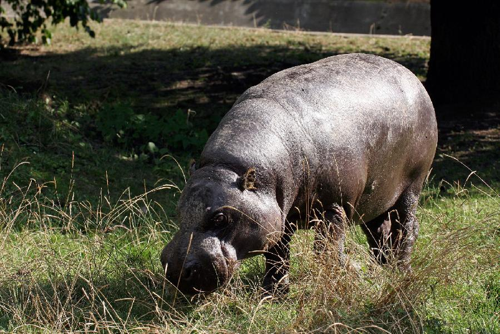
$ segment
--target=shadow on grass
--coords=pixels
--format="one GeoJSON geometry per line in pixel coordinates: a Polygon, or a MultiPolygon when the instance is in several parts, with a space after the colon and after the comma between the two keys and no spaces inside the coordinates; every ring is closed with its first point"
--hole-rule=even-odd
{"type": "MultiPolygon", "coordinates": [[[[446,105],[436,107],[439,130],[439,143],[433,167],[434,185],[440,184],[442,190],[446,190],[449,184],[459,185],[463,187],[472,183],[484,189],[491,187],[500,194],[500,103],[479,104],[475,105],[446,105]]],[[[447,191],[442,191],[442,195],[446,195],[447,191]]]]}
{"type": "MultiPolygon", "coordinates": [[[[19,92],[41,92],[67,98],[73,103],[95,101],[99,103],[121,99],[129,100],[139,112],[168,113],[174,108],[190,108],[205,115],[210,114],[224,115],[242,92],[275,72],[294,66],[315,61],[342,52],[317,50],[299,42],[295,46],[275,46],[263,44],[248,46],[237,46],[233,48],[213,49],[202,47],[195,47],[184,49],[151,49],[133,53],[133,47],[84,48],[77,51],[62,54],[46,53],[34,55],[17,54],[1,72],[2,76],[1,84],[13,87],[19,92]]],[[[424,74],[426,60],[416,55],[395,60],[406,66],[418,74],[424,74]]],[[[394,54],[387,52],[379,55],[389,58],[395,58],[394,54]]]]}
{"type": "MultiPolygon", "coordinates": [[[[283,45],[259,44],[220,48],[190,46],[182,48],[134,50],[135,46],[88,47],[65,53],[57,53],[27,48],[17,52],[10,52],[0,68],[0,88],[16,91],[19,96],[27,95],[40,97],[42,101],[54,101],[56,111],[60,109],[56,101],[67,101],[74,115],[43,115],[43,109],[26,128],[33,135],[26,139],[26,130],[19,128],[14,135],[16,144],[11,146],[25,151],[10,159],[11,167],[25,157],[34,162],[29,173],[38,180],[51,181],[54,175],[71,175],[71,155],[75,153],[78,170],[73,171],[80,176],[77,185],[87,188],[89,194],[107,184],[107,177],[120,187],[124,178],[133,189],[140,189],[147,170],[155,170],[160,177],[180,179],[180,172],[173,163],[165,167],[164,163],[153,165],[164,153],[146,156],[145,160],[133,158],[141,155],[149,142],[155,143],[160,150],[167,147],[168,153],[180,159],[182,168],[187,167],[190,158],[197,158],[205,143],[198,139],[194,145],[182,148],[181,141],[172,135],[174,127],[164,132],[158,125],[168,122],[179,110],[186,115],[195,115],[189,119],[193,127],[178,135],[186,137],[204,130],[210,134],[241,93],[277,71],[297,65],[312,62],[344,51],[345,46],[331,47],[326,52],[323,47],[291,39],[283,45]],[[121,121],[123,127],[134,132],[125,136],[128,147],[109,143],[100,132],[98,122],[99,114],[108,110],[115,113],[109,119],[129,111],[138,115],[151,115],[147,124],[157,125],[155,129],[138,129],[128,125],[133,116],[121,121]],[[47,124],[42,130],[36,121],[39,117],[44,120],[58,119],[60,123],[78,124],[78,128],[72,125],[65,138],[49,138],[49,144],[41,144],[30,137],[38,137],[37,133],[52,134],[53,124],[47,124]],[[138,176],[134,170],[141,171],[138,176]]],[[[425,73],[426,59],[412,53],[399,58],[388,51],[380,55],[397,60],[415,72],[421,74],[425,73]]],[[[370,52],[369,45],[356,51],[370,52]]],[[[148,189],[155,185],[152,179],[148,184],[148,189]]]]}
{"type": "MultiPolygon", "coordinates": [[[[71,103],[97,104],[97,109],[103,105],[126,100],[137,114],[150,114],[168,118],[178,110],[190,110],[195,112],[195,122],[199,121],[209,133],[214,130],[220,119],[230,108],[239,95],[249,87],[258,83],[273,73],[297,65],[312,62],[331,55],[342,53],[342,49],[327,51],[293,41],[293,45],[279,46],[260,44],[230,48],[214,49],[203,47],[191,47],[184,49],[151,49],[135,52],[132,46],[97,48],[86,48],[64,54],[44,53],[37,55],[22,53],[12,56],[0,73],[2,78],[1,84],[12,87],[18,92],[36,93],[45,96],[66,97],[71,103]]],[[[454,156],[495,186],[500,182],[499,161],[498,108],[490,108],[491,121],[465,116],[462,111],[457,118],[455,111],[456,106],[437,108],[440,131],[438,155],[434,165],[435,181],[445,180],[450,183],[458,179],[464,181],[471,172],[452,159],[439,156],[445,154],[454,156]]],[[[419,75],[425,75],[427,59],[415,54],[398,57],[388,51],[377,54],[395,60],[419,75]]],[[[196,157],[202,146],[195,152],[172,152],[181,155],[188,153],[196,157]]],[[[160,138],[167,143],[171,138],[160,138]]],[[[367,52],[361,48],[358,52],[367,52]]]]}

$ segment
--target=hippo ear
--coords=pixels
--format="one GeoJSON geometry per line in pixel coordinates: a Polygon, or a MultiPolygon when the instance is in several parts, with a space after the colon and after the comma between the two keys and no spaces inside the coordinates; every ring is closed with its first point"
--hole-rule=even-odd
{"type": "Polygon", "coordinates": [[[252,167],[245,172],[245,173],[241,178],[240,176],[239,185],[240,189],[243,190],[255,190],[257,189],[256,184],[256,169],[252,167]]]}
{"type": "Polygon", "coordinates": [[[191,176],[194,172],[196,169],[196,163],[194,159],[191,159],[190,163],[189,164],[189,175],[191,176]]]}

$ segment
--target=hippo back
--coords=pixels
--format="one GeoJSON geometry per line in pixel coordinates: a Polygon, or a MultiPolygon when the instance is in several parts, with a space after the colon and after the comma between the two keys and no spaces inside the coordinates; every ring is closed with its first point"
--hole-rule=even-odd
{"type": "Polygon", "coordinates": [[[341,203],[354,220],[370,220],[389,209],[405,189],[416,182],[422,183],[433,159],[437,140],[437,128],[434,111],[428,95],[420,82],[409,70],[394,62],[377,56],[361,54],[351,54],[330,57],[311,64],[294,67],[275,74],[245,92],[223,119],[202,153],[201,164],[217,163],[243,170],[251,166],[256,167],[264,184],[279,189],[280,205],[286,213],[292,208],[305,208],[310,201],[316,199],[321,203],[341,203]]]}

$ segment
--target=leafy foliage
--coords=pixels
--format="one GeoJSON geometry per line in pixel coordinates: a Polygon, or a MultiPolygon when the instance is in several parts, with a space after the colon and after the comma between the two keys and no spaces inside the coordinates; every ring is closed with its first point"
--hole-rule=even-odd
{"type": "MultiPolygon", "coordinates": [[[[50,44],[52,38],[52,34],[48,27],[47,21],[51,21],[52,25],[56,25],[63,22],[68,19],[71,26],[78,28],[78,23],[91,37],[95,37],[95,32],[88,26],[89,20],[102,21],[97,12],[90,8],[88,0],[35,0],[31,1],[13,0],[5,0],[5,2],[15,13],[15,17],[7,17],[5,8],[0,5],[0,29],[7,32],[9,36],[9,45],[13,45],[17,42],[28,42],[33,43],[37,42],[37,33],[41,30],[42,40],[45,44],[50,44]]],[[[126,4],[125,0],[112,0],[111,2],[123,8],[126,4]]],[[[0,35],[0,46],[2,41],[0,35]]],[[[102,4],[104,0],[99,0],[102,4]]]]}

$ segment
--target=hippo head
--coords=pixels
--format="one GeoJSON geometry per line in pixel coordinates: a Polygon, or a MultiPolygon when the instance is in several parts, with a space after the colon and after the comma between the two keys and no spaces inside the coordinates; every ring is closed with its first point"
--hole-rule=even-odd
{"type": "Polygon", "coordinates": [[[200,292],[209,292],[226,283],[231,276],[239,260],[262,252],[275,244],[282,234],[281,211],[273,191],[268,191],[266,186],[260,188],[255,169],[251,168],[241,175],[229,169],[208,166],[194,171],[183,192],[178,204],[178,212],[180,220],[180,230],[162,251],[161,260],[168,280],[182,292],[189,294],[200,292]]]}

